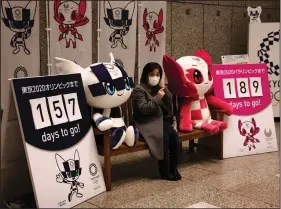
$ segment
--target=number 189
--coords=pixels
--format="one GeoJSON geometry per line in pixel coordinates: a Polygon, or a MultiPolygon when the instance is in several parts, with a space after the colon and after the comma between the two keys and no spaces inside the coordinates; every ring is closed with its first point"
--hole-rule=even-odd
{"type": "Polygon", "coordinates": [[[248,78],[227,79],[223,79],[223,84],[224,96],[226,99],[231,98],[237,98],[236,91],[238,95],[238,98],[241,98],[250,97],[250,92],[253,98],[254,97],[263,96],[262,90],[261,79],[260,77],[251,77],[250,80],[250,86],[249,83],[248,78]],[[235,81],[236,79],[236,83],[235,81]]]}

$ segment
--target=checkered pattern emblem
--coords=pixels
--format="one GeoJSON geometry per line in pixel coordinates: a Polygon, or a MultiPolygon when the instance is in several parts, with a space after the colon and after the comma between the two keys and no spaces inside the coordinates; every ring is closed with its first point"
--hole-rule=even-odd
{"type": "Polygon", "coordinates": [[[18,78],[18,74],[19,72],[23,72],[24,73],[24,77],[28,77],[28,75],[27,71],[24,67],[20,66],[21,67],[17,67],[14,72],[14,78],[18,78]]]}
{"type": "Polygon", "coordinates": [[[258,55],[260,62],[260,63],[264,63],[267,65],[268,69],[268,74],[274,74],[277,76],[279,76],[279,64],[277,64],[275,65],[270,59],[270,57],[268,53],[270,50],[271,46],[273,46],[275,41],[279,43],[275,43],[275,44],[279,44],[280,34],[280,30],[276,32],[270,32],[267,37],[263,39],[263,41],[260,45],[260,50],[258,50],[258,55]]]}

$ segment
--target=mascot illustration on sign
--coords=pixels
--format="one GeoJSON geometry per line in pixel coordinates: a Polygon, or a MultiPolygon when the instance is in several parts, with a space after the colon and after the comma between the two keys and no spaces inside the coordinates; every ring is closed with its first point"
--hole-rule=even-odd
{"type": "Polygon", "coordinates": [[[110,52],[111,62],[107,63],[95,63],[84,69],[78,65],[70,61],[60,58],[55,58],[55,63],[56,71],[63,74],[72,73],[81,73],[82,78],[87,101],[87,103],[95,109],[93,119],[98,129],[102,131],[111,130],[112,131],[111,138],[111,148],[116,149],[121,146],[124,141],[129,146],[134,146],[139,137],[139,131],[133,126],[126,127],[124,122],[120,105],[121,105],[127,101],[131,95],[133,84],[132,78],[128,76],[124,69],[117,63],[116,63],[112,53],[110,52]]]}
{"type": "Polygon", "coordinates": [[[149,43],[150,50],[156,52],[156,46],[160,47],[159,46],[159,40],[157,40],[156,35],[156,34],[160,34],[164,31],[164,27],[162,26],[163,20],[163,11],[164,10],[160,9],[159,14],[152,12],[147,13],[147,8],[145,8],[143,15],[143,26],[146,32],[146,35],[147,39],[145,45],[146,47],[149,43]]]}
{"type": "Polygon", "coordinates": [[[262,9],[259,5],[257,8],[253,8],[249,7],[247,9],[248,15],[250,18],[250,23],[261,23],[260,14],[261,16],[262,9]]]}
{"type": "Polygon", "coordinates": [[[87,5],[86,0],[80,0],[79,4],[74,1],[65,1],[55,0],[54,3],[54,18],[60,25],[59,24],[59,29],[61,33],[59,37],[59,42],[63,39],[65,39],[66,44],[66,48],[70,48],[70,42],[72,42],[73,49],[74,48],[76,48],[76,39],[83,41],[83,39],[82,35],[78,32],[77,27],[83,26],[87,24],[90,20],[85,16],[86,10],[87,5]]]}
{"type": "Polygon", "coordinates": [[[259,143],[260,141],[256,138],[253,137],[258,134],[261,128],[257,127],[256,122],[254,118],[253,117],[251,121],[246,121],[242,123],[240,119],[238,122],[238,128],[241,135],[246,137],[244,142],[243,145],[244,146],[248,146],[249,150],[250,152],[252,147],[253,148],[256,149],[255,143],[259,143]]]}
{"type": "Polygon", "coordinates": [[[80,182],[77,181],[81,174],[82,169],[80,166],[80,159],[79,155],[78,150],[76,150],[74,155],[74,159],[70,159],[66,161],[58,154],[55,155],[56,162],[58,167],[60,171],[60,173],[56,175],[56,181],[59,183],[71,184],[70,191],[68,198],[69,202],[71,202],[73,194],[76,193],[76,197],[80,198],[84,196],[79,192],[78,187],[83,188],[84,188],[84,184],[80,182]]]}
{"type": "Polygon", "coordinates": [[[201,129],[209,132],[213,134],[223,130],[227,128],[227,122],[212,120],[208,104],[225,111],[227,115],[231,115],[233,111],[232,106],[216,97],[211,94],[213,83],[213,79],[211,74],[212,66],[212,60],[208,53],[204,50],[197,50],[194,56],[187,56],[179,58],[177,61],[167,55],[164,55],[163,60],[163,67],[169,84],[169,88],[173,94],[182,99],[182,104],[180,104],[180,123],[179,127],[181,131],[192,131],[193,127],[197,129],[201,129]]]}
{"type": "Polygon", "coordinates": [[[104,18],[105,22],[110,28],[114,30],[114,31],[110,36],[108,41],[112,43],[111,48],[115,48],[118,46],[118,42],[120,42],[121,46],[123,49],[127,49],[127,47],[123,39],[125,35],[129,32],[129,29],[132,24],[132,20],[135,8],[135,2],[133,1],[129,2],[124,8],[116,7],[117,8],[112,8],[110,2],[108,1],[104,1],[104,13],[105,17],[104,18]]]}
{"type": "Polygon", "coordinates": [[[25,7],[16,6],[12,7],[11,6],[9,2],[10,1],[1,1],[1,4],[3,16],[2,18],[5,25],[7,27],[13,32],[16,34],[11,38],[10,46],[15,49],[13,50],[13,54],[16,54],[20,52],[20,46],[22,47],[25,53],[25,54],[30,55],[30,51],[27,47],[25,42],[30,36],[32,32],[32,29],[34,25],[34,20],[36,12],[37,5],[37,1],[29,1],[25,7]]]}

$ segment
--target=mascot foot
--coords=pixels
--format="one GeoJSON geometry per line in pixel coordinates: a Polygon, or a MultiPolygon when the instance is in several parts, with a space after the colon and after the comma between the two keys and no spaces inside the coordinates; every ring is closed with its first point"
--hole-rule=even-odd
{"type": "Polygon", "coordinates": [[[111,118],[107,117],[102,117],[98,118],[95,122],[97,127],[100,131],[105,131],[110,129],[111,127],[112,129],[113,124],[113,120],[111,118]]]}
{"type": "Polygon", "coordinates": [[[133,126],[129,126],[127,129],[126,133],[126,137],[125,142],[128,146],[134,146],[139,138],[139,132],[137,128],[133,126]]]}
{"type": "Polygon", "coordinates": [[[79,199],[80,198],[84,196],[80,193],[76,193],[76,195],[79,199]]]}
{"type": "Polygon", "coordinates": [[[227,129],[228,125],[227,122],[218,121],[214,120],[212,120],[210,124],[216,126],[218,126],[220,131],[222,131],[226,129],[227,129]]]}
{"type": "Polygon", "coordinates": [[[203,125],[202,123],[201,129],[210,133],[211,134],[217,134],[215,133],[219,132],[219,126],[217,126],[210,124],[204,123],[203,125]]]}
{"type": "Polygon", "coordinates": [[[114,129],[112,130],[111,141],[111,147],[112,149],[116,149],[120,147],[124,141],[125,141],[126,137],[125,127],[119,127],[121,128],[114,129]]]}

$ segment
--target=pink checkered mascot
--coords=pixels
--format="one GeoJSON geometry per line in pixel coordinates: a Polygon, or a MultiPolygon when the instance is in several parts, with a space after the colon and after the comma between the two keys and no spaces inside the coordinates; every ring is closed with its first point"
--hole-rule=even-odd
{"type": "Polygon", "coordinates": [[[177,61],[167,55],[164,55],[163,60],[163,67],[168,80],[168,85],[171,92],[181,98],[182,102],[180,110],[180,119],[179,130],[188,132],[193,130],[193,128],[204,130],[212,134],[214,134],[227,128],[227,123],[225,122],[213,120],[210,113],[209,106],[210,105],[225,111],[227,115],[231,115],[233,111],[232,106],[216,97],[211,94],[213,83],[213,79],[211,74],[212,64],[212,60],[209,54],[205,50],[201,49],[195,52],[194,56],[184,56],[177,60],[177,61]]]}

